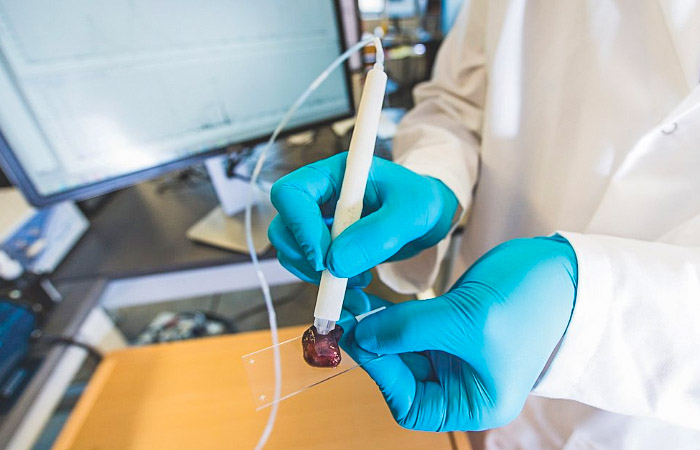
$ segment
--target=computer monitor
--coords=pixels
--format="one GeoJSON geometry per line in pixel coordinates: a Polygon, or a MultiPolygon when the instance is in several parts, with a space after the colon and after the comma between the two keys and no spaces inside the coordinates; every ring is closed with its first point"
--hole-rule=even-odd
{"type": "Polygon", "coordinates": [[[385,7],[385,12],[388,18],[393,19],[404,19],[416,17],[418,14],[418,4],[417,0],[386,0],[385,7]]]}
{"type": "Polygon", "coordinates": [[[358,0],[358,4],[360,12],[363,18],[367,20],[379,19],[385,16],[391,19],[399,19],[412,18],[418,16],[419,10],[423,10],[427,0],[358,0]]]}
{"type": "MultiPolygon", "coordinates": [[[[11,180],[33,205],[42,206],[68,199],[82,199],[130,185],[191,164],[218,153],[231,144],[260,142],[269,136],[287,109],[307,86],[345,47],[339,1],[311,0],[280,1],[276,0],[161,1],[93,0],[88,2],[22,1],[0,0],[0,163],[11,180]]],[[[344,70],[337,70],[303,105],[290,123],[290,132],[348,117],[354,112],[347,65],[344,70]]]]}
{"type": "Polygon", "coordinates": [[[386,0],[358,0],[358,5],[362,18],[366,20],[369,19],[376,19],[381,17],[384,13],[386,0]]]}

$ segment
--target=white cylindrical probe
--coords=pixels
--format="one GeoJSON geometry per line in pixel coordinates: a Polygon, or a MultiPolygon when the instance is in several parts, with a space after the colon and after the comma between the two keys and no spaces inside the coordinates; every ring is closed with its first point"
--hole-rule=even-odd
{"type": "MultiPolygon", "coordinates": [[[[378,63],[368,72],[362,94],[347,157],[346,166],[341,189],[335,212],[331,233],[333,240],[349,226],[360,218],[363,206],[363,200],[369,172],[371,166],[387,78],[382,65],[378,63]]],[[[314,324],[319,334],[326,334],[335,328],[335,322],[339,320],[348,279],[334,277],[327,269],[322,274],[314,314],[314,324]]]]}

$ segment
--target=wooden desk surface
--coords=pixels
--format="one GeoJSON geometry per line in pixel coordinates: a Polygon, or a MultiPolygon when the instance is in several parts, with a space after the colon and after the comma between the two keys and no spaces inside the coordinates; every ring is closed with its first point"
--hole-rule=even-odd
{"type": "MultiPolygon", "coordinates": [[[[269,346],[269,332],[257,332],[122,350],[111,353],[104,358],[56,442],[54,449],[120,449],[252,449],[260,436],[269,414],[269,408],[256,412],[241,359],[242,355],[269,346]]],[[[395,424],[374,383],[362,370],[356,369],[281,402],[275,429],[265,449],[470,449],[464,434],[430,433],[405,430],[395,424]],[[321,411],[315,407],[322,399],[335,398],[333,402],[321,411]]],[[[304,330],[300,326],[280,330],[280,339],[298,336],[304,330]]]]}

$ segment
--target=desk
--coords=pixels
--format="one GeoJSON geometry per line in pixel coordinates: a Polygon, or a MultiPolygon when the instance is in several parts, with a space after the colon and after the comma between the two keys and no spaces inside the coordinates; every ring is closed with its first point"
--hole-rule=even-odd
{"type": "MultiPolygon", "coordinates": [[[[255,413],[252,396],[240,358],[244,354],[269,345],[269,332],[263,331],[115,351],[104,359],[57,440],[54,450],[109,449],[252,449],[261,433],[267,419],[269,408],[255,413]]],[[[394,423],[374,382],[360,369],[355,369],[282,402],[275,429],[265,449],[436,449],[469,449],[465,434],[430,433],[405,430],[394,423]],[[321,411],[314,406],[329,397],[335,400],[321,411]]],[[[303,333],[303,326],[280,329],[281,340],[303,333]]]]}
{"type": "MultiPolygon", "coordinates": [[[[83,238],[59,266],[53,275],[54,280],[62,280],[92,278],[118,279],[211,266],[249,261],[249,256],[195,243],[186,238],[186,231],[218,204],[213,188],[209,182],[202,182],[195,186],[182,186],[159,194],[158,186],[163,182],[162,178],[124,189],[111,195],[95,213],[89,216],[90,227],[83,238]]],[[[274,256],[274,252],[270,250],[264,257],[274,256]]]]}
{"type": "MultiPolygon", "coordinates": [[[[29,449],[87,355],[85,350],[76,347],[56,346],[41,346],[31,350],[30,355],[34,358],[41,358],[42,362],[10,410],[0,415],[0,447],[11,449],[29,449]]],[[[48,315],[46,324],[41,328],[48,334],[74,337],[104,350],[122,347],[126,344],[115,332],[110,320],[97,305],[105,284],[104,280],[86,280],[67,284],[57,287],[64,299],[48,315]]]]}
{"type": "MultiPolygon", "coordinates": [[[[182,185],[159,193],[158,188],[167,177],[161,178],[124,189],[111,195],[94,214],[89,215],[90,227],[83,238],[59,266],[53,275],[54,280],[94,278],[100,277],[111,280],[199,268],[250,262],[250,256],[192,242],[186,238],[186,231],[219,203],[211,183],[207,181],[200,182],[195,186],[182,185]]],[[[339,151],[339,141],[329,127],[319,128],[314,143],[306,147],[289,146],[284,149],[285,160],[281,172],[285,172],[317,160],[329,157],[339,151]]],[[[261,255],[261,259],[274,258],[275,253],[272,249],[261,255]]]]}
{"type": "MultiPolygon", "coordinates": [[[[167,176],[125,189],[110,195],[102,207],[89,216],[90,228],[52,275],[51,279],[66,299],[49,314],[45,332],[72,337],[106,350],[125,345],[123,339],[115,335],[113,325],[100,306],[115,308],[257,288],[257,280],[248,256],[194,243],[186,238],[186,230],[217,205],[217,198],[210,184],[205,181],[194,186],[184,185],[160,193],[158,188],[167,176]]],[[[30,448],[85,358],[85,352],[80,348],[57,346],[49,349],[37,372],[10,411],[0,413],[0,447],[21,450],[30,448]]],[[[318,130],[314,144],[308,147],[294,146],[285,149],[290,169],[331,155],[340,150],[338,141],[328,127],[318,130]]],[[[271,285],[297,283],[297,279],[280,266],[272,249],[261,256],[263,268],[271,285]]]]}
{"type": "MultiPolygon", "coordinates": [[[[52,279],[68,300],[56,309],[57,315],[71,321],[71,327],[53,326],[63,322],[51,319],[51,332],[77,338],[106,350],[125,343],[116,338],[103,347],[108,328],[114,328],[99,306],[111,309],[257,288],[258,282],[248,256],[195,243],[185,238],[186,230],[218,203],[210,183],[206,182],[193,186],[184,186],[159,193],[157,188],[163,180],[159,179],[132,187],[113,194],[101,208],[89,217],[92,226],[54,273],[52,279]]],[[[77,348],[55,347],[19,403],[4,417],[0,417],[0,447],[4,447],[10,439],[14,440],[10,449],[28,450],[85,357],[85,352],[77,348]]],[[[316,141],[311,146],[290,148],[291,166],[297,166],[329,156],[340,150],[339,142],[328,128],[319,129],[316,141]]],[[[298,282],[297,278],[282,268],[271,250],[260,258],[264,271],[271,286],[298,282]]]]}
{"type": "MultiPolygon", "coordinates": [[[[195,187],[188,187],[160,194],[156,191],[161,179],[128,188],[113,195],[90,220],[92,227],[51,277],[60,285],[72,280],[103,278],[109,281],[99,302],[104,308],[111,309],[258,288],[258,282],[248,255],[199,244],[186,238],[186,230],[216,205],[215,195],[210,184],[206,181],[195,187]]],[[[299,281],[278,263],[274,250],[270,250],[260,257],[263,270],[271,285],[294,283],[299,281]]]]}
{"type": "MultiPolygon", "coordinates": [[[[110,280],[100,304],[109,309],[256,288],[258,281],[247,254],[237,253],[196,243],[186,238],[186,231],[218,204],[211,183],[203,182],[194,187],[184,186],[160,193],[157,189],[163,178],[125,189],[112,195],[98,211],[89,217],[91,225],[86,234],[58,268],[52,278],[59,282],[68,280],[102,278],[110,280]]],[[[314,143],[307,147],[285,147],[285,169],[289,170],[332,155],[338,151],[339,142],[329,127],[318,129],[314,143]]],[[[299,281],[276,261],[275,250],[271,249],[259,257],[270,285],[294,283],[299,281]]]]}

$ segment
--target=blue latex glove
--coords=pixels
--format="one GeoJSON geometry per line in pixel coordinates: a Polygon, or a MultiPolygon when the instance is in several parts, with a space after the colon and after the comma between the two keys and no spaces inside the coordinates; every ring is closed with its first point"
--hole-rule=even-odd
{"type": "Polygon", "coordinates": [[[343,323],[346,332],[340,342],[344,350],[363,366],[379,387],[396,421],[405,428],[431,431],[482,430],[505,425],[519,414],[528,395],[566,329],[574,306],[577,281],[577,264],[574,251],[565,239],[558,236],[550,238],[534,238],[509,241],[493,249],[474,264],[446,295],[429,300],[418,300],[394,305],[356,290],[349,290],[344,303],[345,317],[360,314],[382,305],[389,305],[387,309],[367,317],[360,324],[343,323]]]}
{"type": "Polygon", "coordinates": [[[456,197],[443,183],[433,178],[420,175],[387,160],[374,157],[364,198],[363,217],[338,236],[332,243],[329,229],[343,178],[347,153],[342,153],[301,168],[278,180],[272,187],[271,199],[279,214],[272,222],[268,231],[269,239],[277,250],[281,264],[303,280],[319,283],[321,271],[327,268],[338,277],[351,278],[349,286],[366,286],[372,277],[367,270],[385,261],[407,258],[437,243],[446,236],[451,226],[458,204],[456,197]]]}

